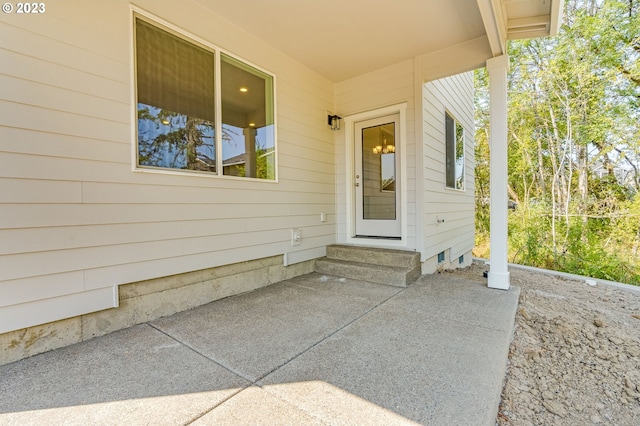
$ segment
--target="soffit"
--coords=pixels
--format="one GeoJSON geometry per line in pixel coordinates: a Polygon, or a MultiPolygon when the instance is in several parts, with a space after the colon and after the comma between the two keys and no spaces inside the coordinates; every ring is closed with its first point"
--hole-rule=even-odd
{"type": "Polygon", "coordinates": [[[562,1],[556,0],[502,0],[502,4],[505,11],[507,39],[519,39],[541,37],[555,34],[557,31],[559,13],[562,9],[562,1]]]}
{"type": "Polygon", "coordinates": [[[473,40],[486,39],[487,50],[495,56],[503,54],[506,39],[544,36],[554,32],[552,23],[553,11],[563,0],[321,0],[194,0],[201,5],[334,82],[340,82],[405,60],[462,45],[473,40]]]}
{"type": "Polygon", "coordinates": [[[237,26],[257,37],[335,83],[421,55],[484,36],[485,29],[475,0],[268,0],[195,0],[200,4],[237,26]]]}

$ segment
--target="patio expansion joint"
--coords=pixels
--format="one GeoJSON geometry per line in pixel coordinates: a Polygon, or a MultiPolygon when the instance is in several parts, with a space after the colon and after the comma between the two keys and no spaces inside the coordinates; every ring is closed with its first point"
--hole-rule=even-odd
{"type": "Polygon", "coordinates": [[[181,341],[152,323],[147,321],[147,325],[195,353],[237,376],[250,383],[249,384],[232,393],[218,402],[208,409],[196,415],[185,423],[187,425],[192,423],[205,416],[249,387],[254,386],[256,382],[231,369],[201,352],[189,345],[181,341]]]}
{"type": "MultiPolygon", "coordinates": [[[[441,318],[433,317],[435,321],[455,323],[463,326],[473,328],[480,329],[493,332],[502,333],[508,333],[509,331],[502,328],[496,327],[486,326],[481,324],[465,321],[461,321],[454,318],[441,318]]],[[[515,319],[515,314],[514,317],[515,319]]]]}
{"type": "MultiPolygon", "coordinates": [[[[196,415],[184,424],[190,424],[205,416],[250,387],[255,386],[262,388],[260,381],[289,363],[304,354],[351,325],[357,322],[392,299],[404,292],[407,288],[400,288],[398,291],[382,300],[352,320],[343,325],[284,362],[254,380],[228,367],[178,339],[154,324],[150,322],[146,324],[154,329],[199,355],[221,367],[235,375],[249,382],[249,384],[237,390],[208,409],[196,415]]],[[[308,414],[313,416],[312,412],[308,414]]]]}
{"type": "Polygon", "coordinates": [[[305,349],[287,360],[280,365],[272,369],[258,378],[252,384],[262,388],[259,382],[268,376],[317,346],[351,325],[357,322],[384,304],[406,291],[406,288],[401,288],[397,292],[382,300],[378,303],[365,311],[354,319],[341,326],[335,330],[309,346],[305,349]]]}
{"type": "Polygon", "coordinates": [[[146,323],[148,325],[176,342],[202,357],[214,363],[220,367],[228,371],[246,381],[249,382],[249,386],[255,384],[255,381],[232,369],[226,366],[220,362],[206,355],[192,346],[182,341],[150,322],[146,323]]]}
{"type": "Polygon", "coordinates": [[[208,409],[196,415],[192,418],[185,422],[185,425],[189,425],[192,424],[201,418],[212,412],[214,410],[231,399],[238,395],[252,385],[249,386],[241,388],[231,394],[225,398],[221,400],[208,409]]]}

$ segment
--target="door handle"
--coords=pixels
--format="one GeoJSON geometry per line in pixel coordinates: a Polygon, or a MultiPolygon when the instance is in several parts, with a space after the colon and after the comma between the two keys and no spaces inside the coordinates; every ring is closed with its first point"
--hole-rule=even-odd
{"type": "Polygon", "coordinates": [[[357,187],[359,187],[360,184],[356,182],[355,185],[357,187]]]}

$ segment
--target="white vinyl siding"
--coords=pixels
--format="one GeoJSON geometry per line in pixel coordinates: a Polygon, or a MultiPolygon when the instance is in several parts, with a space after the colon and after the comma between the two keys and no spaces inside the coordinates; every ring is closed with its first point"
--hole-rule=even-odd
{"type": "Polygon", "coordinates": [[[464,173],[465,191],[453,190],[446,187],[445,115],[448,111],[465,129],[474,129],[473,94],[473,72],[469,72],[426,83],[423,88],[424,142],[423,140],[424,162],[423,178],[424,182],[424,257],[429,258],[449,249],[448,259],[454,260],[471,250],[474,245],[474,150],[473,131],[464,131],[465,149],[464,155],[465,161],[464,173]]]}
{"type": "Polygon", "coordinates": [[[0,15],[0,83],[4,89],[0,95],[0,191],[0,320],[1,332],[114,306],[114,289],[121,284],[286,253],[289,260],[300,261],[323,255],[325,246],[335,242],[335,179],[333,134],[326,124],[326,111],[333,107],[333,88],[330,82],[194,3],[185,3],[176,8],[174,2],[151,0],[135,1],[139,7],[277,75],[278,149],[279,183],[131,171],[135,160],[132,53],[132,8],[127,0],[104,2],[60,2],[32,20],[19,20],[13,15],[0,15]],[[303,228],[302,245],[291,247],[290,228],[303,228]],[[327,222],[320,222],[320,213],[327,213],[327,222]]]}

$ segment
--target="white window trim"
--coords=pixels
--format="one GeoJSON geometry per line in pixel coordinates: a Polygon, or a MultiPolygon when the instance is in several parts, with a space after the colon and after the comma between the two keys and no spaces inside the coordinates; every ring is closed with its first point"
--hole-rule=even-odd
{"type": "Polygon", "coordinates": [[[131,132],[131,154],[132,172],[180,176],[199,177],[218,179],[226,179],[247,182],[279,183],[279,158],[277,126],[277,78],[275,74],[237,55],[179,27],[162,18],[131,4],[129,33],[130,48],[130,83],[131,115],[132,119],[131,132]],[[275,176],[274,180],[258,178],[223,175],[222,170],[222,151],[222,133],[217,130],[222,128],[221,105],[221,96],[215,96],[215,119],[216,173],[197,171],[182,171],[177,169],[163,168],[138,167],[138,155],[137,102],[136,53],[135,33],[134,32],[136,15],[155,25],[169,29],[188,41],[192,41],[212,49],[215,53],[214,86],[216,93],[221,93],[222,86],[220,72],[221,54],[224,54],[256,69],[272,77],[273,88],[274,142],[275,156],[274,160],[275,168],[275,176]]]}

